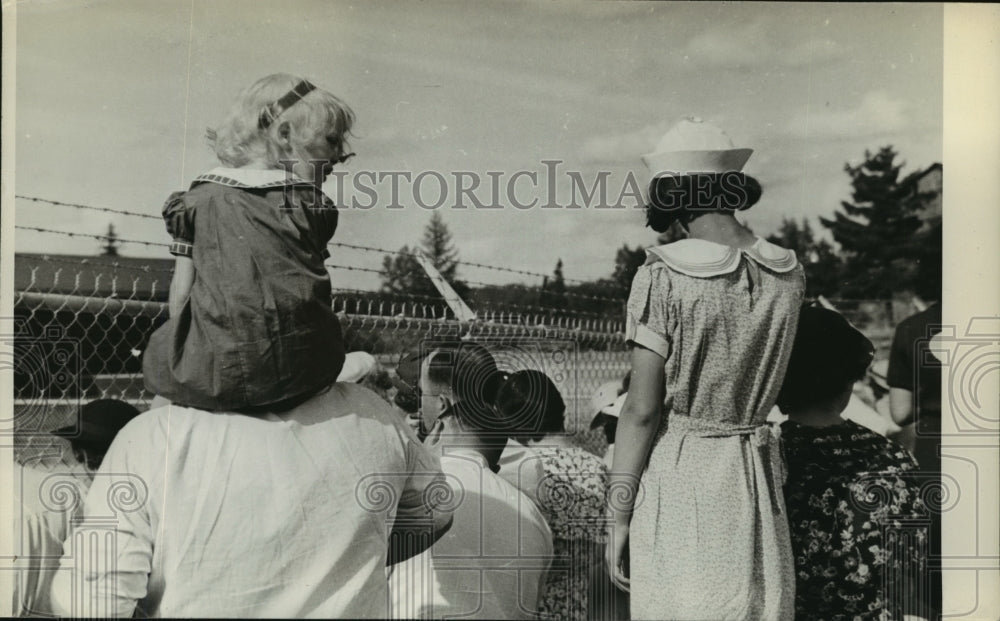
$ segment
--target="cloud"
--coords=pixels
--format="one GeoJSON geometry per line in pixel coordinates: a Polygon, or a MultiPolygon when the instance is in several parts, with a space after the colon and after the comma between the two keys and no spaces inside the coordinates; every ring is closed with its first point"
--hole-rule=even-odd
{"type": "Polygon", "coordinates": [[[684,49],[685,58],[697,66],[721,66],[738,67],[742,66],[799,67],[832,61],[843,57],[845,53],[834,41],[826,38],[816,38],[801,40],[791,40],[797,33],[796,29],[787,30],[785,35],[775,33],[775,22],[758,19],[748,23],[712,28],[693,37],[684,49]]]}
{"type": "Polygon", "coordinates": [[[620,134],[593,136],[585,141],[581,150],[581,154],[585,161],[596,163],[620,163],[631,160],[638,160],[641,155],[652,151],[660,138],[672,125],[673,121],[662,121],[620,134]]]}
{"type": "Polygon", "coordinates": [[[786,127],[787,132],[797,137],[810,139],[836,137],[882,135],[891,134],[906,129],[908,125],[907,104],[902,100],[893,98],[883,91],[868,92],[856,107],[844,110],[833,110],[826,108],[818,110],[808,109],[793,117],[786,127]]]}

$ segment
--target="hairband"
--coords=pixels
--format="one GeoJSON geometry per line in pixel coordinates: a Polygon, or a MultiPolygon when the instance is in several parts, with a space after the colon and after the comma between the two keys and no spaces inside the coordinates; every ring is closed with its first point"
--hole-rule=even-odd
{"type": "Polygon", "coordinates": [[[264,107],[259,116],[259,128],[262,130],[266,129],[286,110],[302,99],[306,95],[310,92],[315,89],[315,86],[306,80],[302,80],[291,90],[275,102],[264,107]]]}

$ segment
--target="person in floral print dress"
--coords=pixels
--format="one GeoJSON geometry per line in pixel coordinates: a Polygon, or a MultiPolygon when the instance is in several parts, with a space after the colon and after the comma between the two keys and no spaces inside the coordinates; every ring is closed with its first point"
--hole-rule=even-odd
{"type": "Polygon", "coordinates": [[[564,422],[565,404],[555,384],[541,371],[527,370],[513,373],[499,389],[496,401],[498,411],[515,431],[515,439],[527,448],[528,457],[520,461],[514,469],[501,468],[500,475],[512,482],[539,506],[553,533],[555,558],[542,596],[539,613],[541,619],[580,621],[602,615],[590,607],[594,605],[589,592],[606,587],[605,594],[610,593],[611,581],[602,570],[606,477],[606,467],[600,458],[571,443],[566,435],[564,422]]]}
{"type": "Polygon", "coordinates": [[[932,619],[921,596],[928,583],[926,570],[928,510],[923,501],[915,460],[906,450],[870,430],[840,417],[851,394],[853,383],[862,378],[875,353],[872,343],[836,312],[808,306],[801,311],[796,338],[778,404],[789,420],[782,425],[782,437],[789,476],[784,489],[796,566],[796,620],[901,619],[904,614],[932,619]]]}

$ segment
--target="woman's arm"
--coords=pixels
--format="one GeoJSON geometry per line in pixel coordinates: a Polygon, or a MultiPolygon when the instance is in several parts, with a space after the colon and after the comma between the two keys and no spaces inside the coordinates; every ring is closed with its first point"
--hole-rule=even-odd
{"type": "Polygon", "coordinates": [[[195,275],[195,269],[191,258],[183,256],[176,256],[175,267],[170,287],[168,304],[170,317],[176,317],[180,312],[190,293],[193,283],[195,275]]]}
{"type": "Polygon", "coordinates": [[[609,480],[609,511],[611,520],[607,552],[608,569],[615,584],[621,588],[628,590],[628,580],[621,566],[628,535],[629,527],[641,475],[646,465],[654,437],[661,420],[665,385],[664,368],[664,358],[650,350],[636,345],[631,353],[632,373],[629,391],[620,413],[616,434],[615,453],[609,480]]]}

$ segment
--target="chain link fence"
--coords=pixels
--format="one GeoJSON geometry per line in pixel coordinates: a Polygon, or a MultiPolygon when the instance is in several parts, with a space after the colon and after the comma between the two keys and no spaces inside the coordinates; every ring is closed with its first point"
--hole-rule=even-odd
{"type": "MultiPolygon", "coordinates": [[[[172,271],[162,261],[107,257],[84,259],[49,256],[35,256],[16,260],[15,333],[7,337],[13,344],[15,456],[21,461],[44,454],[57,455],[66,451],[66,443],[49,432],[74,422],[79,406],[94,399],[113,398],[127,401],[141,410],[148,409],[153,397],[143,386],[141,355],[151,333],[168,318],[166,299],[172,271]]],[[[602,383],[622,378],[628,368],[622,320],[586,313],[507,304],[479,311],[477,322],[458,322],[441,298],[383,294],[365,291],[335,290],[333,304],[341,320],[347,350],[373,353],[385,371],[392,371],[401,355],[428,342],[457,336],[481,341],[493,351],[502,370],[539,369],[550,376],[567,399],[567,428],[582,445],[596,452],[604,450],[598,432],[589,431],[588,399],[602,383]]]]}
{"type": "MultiPolygon", "coordinates": [[[[166,300],[172,270],[165,261],[117,257],[73,258],[37,255],[16,260],[15,334],[5,337],[13,341],[15,380],[14,411],[15,453],[21,457],[65,451],[65,443],[48,432],[73,422],[81,404],[100,398],[122,399],[145,411],[154,397],[145,390],[141,370],[141,354],[151,333],[168,318],[166,300]]],[[[477,322],[458,322],[441,298],[335,289],[333,304],[341,319],[347,350],[373,353],[385,371],[393,370],[401,354],[442,338],[464,337],[483,342],[493,351],[502,370],[538,369],[551,376],[567,402],[567,428],[579,444],[596,452],[603,452],[603,437],[589,429],[591,395],[605,382],[620,380],[629,369],[622,312],[617,317],[563,309],[498,304],[478,310],[477,322]]],[[[886,301],[830,299],[830,303],[876,343],[878,360],[887,357],[895,322],[910,313],[886,301]]]]}

